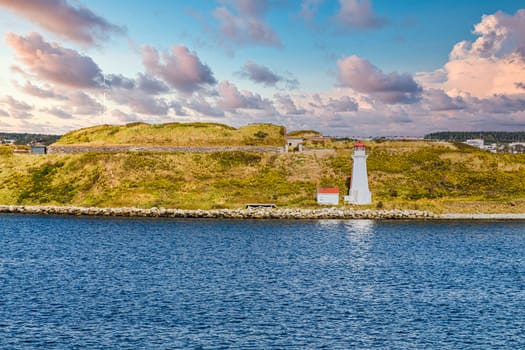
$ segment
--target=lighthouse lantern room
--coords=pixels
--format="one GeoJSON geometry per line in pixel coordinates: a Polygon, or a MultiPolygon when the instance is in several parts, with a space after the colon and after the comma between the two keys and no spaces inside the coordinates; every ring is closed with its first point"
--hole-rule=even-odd
{"type": "Polygon", "coordinates": [[[366,161],[368,155],[366,154],[365,145],[359,140],[354,146],[354,151],[352,156],[353,160],[353,165],[351,183],[349,195],[344,198],[345,202],[361,205],[371,204],[371,193],[368,186],[368,181],[366,161]]]}

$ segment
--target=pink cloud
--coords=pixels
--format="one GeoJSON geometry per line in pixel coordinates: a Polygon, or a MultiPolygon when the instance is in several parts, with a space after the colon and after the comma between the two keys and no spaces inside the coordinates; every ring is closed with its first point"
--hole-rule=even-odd
{"type": "Polygon", "coordinates": [[[11,46],[18,55],[17,59],[21,62],[34,74],[39,78],[51,82],[70,87],[99,87],[102,75],[100,68],[90,57],[81,55],[77,51],[61,47],[59,44],[51,44],[47,42],[37,33],[33,32],[24,37],[11,33],[7,33],[7,44],[11,46]]]}
{"type": "Polygon", "coordinates": [[[163,116],[167,115],[170,108],[169,104],[163,98],[156,98],[146,94],[141,91],[136,89],[134,90],[114,89],[109,96],[112,100],[123,106],[127,106],[135,113],[151,115],[163,116]]]}
{"type": "Polygon", "coordinates": [[[219,107],[228,110],[234,110],[239,108],[244,109],[262,109],[271,108],[271,101],[264,99],[258,94],[247,91],[239,91],[235,85],[227,81],[222,81],[218,87],[220,98],[217,103],[219,107]]]}
{"type": "Polygon", "coordinates": [[[114,117],[120,122],[123,123],[128,123],[140,121],[140,119],[137,115],[123,112],[123,111],[117,109],[112,111],[111,114],[114,117]]]}
{"type": "Polygon", "coordinates": [[[294,101],[293,101],[289,95],[285,94],[275,94],[274,97],[275,98],[286,115],[303,115],[307,113],[307,110],[303,108],[298,107],[294,101]]]}
{"type": "Polygon", "coordinates": [[[410,74],[401,74],[394,72],[386,74],[373,65],[367,60],[354,55],[337,61],[338,71],[338,80],[344,86],[349,87],[358,92],[366,94],[380,101],[388,104],[409,103],[413,103],[419,100],[422,89],[416,82],[410,74]]]}
{"type": "Polygon", "coordinates": [[[362,30],[367,29],[383,27],[387,21],[385,18],[378,17],[373,11],[371,1],[369,0],[339,0],[340,8],[336,18],[337,22],[341,27],[349,29],[358,29],[362,30]]]}
{"type": "Polygon", "coordinates": [[[188,108],[201,115],[207,117],[224,117],[224,112],[222,109],[218,108],[207,101],[205,97],[199,95],[192,98],[191,100],[184,103],[184,107],[188,108]]]}
{"type": "Polygon", "coordinates": [[[156,49],[150,46],[144,46],[142,49],[142,57],[143,63],[148,73],[162,79],[172,87],[182,92],[191,93],[202,88],[203,86],[216,84],[216,81],[211,70],[207,65],[202,63],[195,52],[190,52],[187,47],[181,45],[177,46],[173,46],[171,53],[165,52],[160,55],[156,49]]]}
{"type": "Polygon", "coordinates": [[[502,12],[483,16],[481,22],[475,25],[474,32],[478,37],[474,42],[462,41],[456,44],[450,54],[449,62],[444,66],[447,80],[440,86],[448,92],[455,95],[468,94],[481,98],[489,97],[495,94],[522,94],[523,90],[520,84],[525,81],[525,10],[521,9],[513,15],[509,15],[502,12]]]}
{"type": "Polygon", "coordinates": [[[252,61],[247,61],[238,74],[242,77],[247,78],[255,83],[261,84],[268,87],[273,86],[274,88],[277,84],[281,83],[286,86],[287,89],[296,89],[300,83],[294,78],[290,78],[284,77],[275,73],[267,67],[256,63],[252,61]]]}
{"type": "Polygon", "coordinates": [[[273,46],[282,46],[279,37],[263,19],[264,16],[270,6],[268,0],[226,0],[220,2],[227,6],[221,6],[216,9],[214,13],[215,18],[219,20],[221,33],[224,38],[233,43],[238,45],[255,44],[273,46]]]}
{"type": "Polygon", "coordinates": [[[91,96],[83,92],[78,91],[73,93],[68,96],[68,101],[66,105],[74,114],[87,115],[98,115],[104,112],[104,106],[101,104],[91,96]]]}
{"type": "Polygon", "coordinates": [[[66,97],[50,89],[44,89],[32,84],[30,81],[26,81],[24,86],[20,87],[21,91],[29,95],[31,95],[37,97],[46,99],[49,98],[55,99],[62,100],[66,99],[66,97]]]}
{"type": "Polygon", "coordinates": [[[139,74],[137,81],[137,87],[142,91],[146,93],[154,95],[157,94],[166,93],[170,90],[168,86],[163,82],[153,77],[149,76],[145,74],[139,74]]]}
{"type": "Polygon", "coordinates": [[[16,99],[11,96],[6,96],[3,100],[2,102],[12,110],[25,111],[29,111],[33,109],[33,107],[26,103],[22,101],[20,101],[16,99]]]}
{"type": "Polygon", "coordinates": [[[431,111],[444,112],[466,109],[467,105],[464,99],[459,96],[453,97],[450,96],[440,89],[427,89],[424,94],[424,101],[425,103],[431,111]]]}
{"type": "Polygon", "coordinates": [[[15,119],[29,119],[33,117],[34,116],[30,113],[26,111],[16,110],[11,110],[9,114],[11,115],[9,116],[15,119]]]}
{"type": "Polygon", "coordinates": [[[357,111],[359,106],[357,102],[352,98],[348,96],[342,96],[342,97],[338,99],[330,98],[328,102],[325,106],[325,108],[337,113],[348,112],[353,112],[357,111]]]}
{"type": "Polygon", "coordinates": [[[51,32],[76,42],[91,45],[106,39],[111,34],[121,34],[125,33],[125,29],[110,23],[87,8],[82,6],[74,7],[69,4],[67,0],[40,0],[34,1],[22,0],[0,0],[0,5],[8,9],[16,14],[26,18],[51,32]]]}
{"type": "Polygon", "coordinates": [[[51,107],[53,108],[44,109],[43,111],[47,112],[52,115],[53,115],[62,119],[70,119],[73,117],[72,114],[69,113],[60,108],[56,107],[51,107]]]}

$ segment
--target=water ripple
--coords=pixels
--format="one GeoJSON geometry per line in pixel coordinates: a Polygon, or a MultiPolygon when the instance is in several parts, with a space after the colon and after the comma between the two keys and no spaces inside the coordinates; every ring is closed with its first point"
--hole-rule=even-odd
{"type": "Polygon", "coordinates": [[[223,349],[230,348],[253,349],[390,349],[525,348],[524,324],[525,314],[525,223],[449,223],[346,221],[329,220],[311,221],[232,221],[69,218],[3,215],[0,219],[0,349],[69,348],[108,349],[161,348],[223,349]]]}

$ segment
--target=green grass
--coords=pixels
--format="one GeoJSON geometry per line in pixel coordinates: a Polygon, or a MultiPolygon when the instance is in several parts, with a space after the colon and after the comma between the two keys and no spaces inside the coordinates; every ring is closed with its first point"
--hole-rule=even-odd
{"type": "Polygon", "coordinates": [[[270,124],[257,124],[244,126],[238,129],[226,125],[211,123],[173,123],[153,125],[142,123],[133,123],[121,126],[102,125],[73,131],[66,134],[57,141],[55,145],[87,145],[96,146],[119,145],[150,146],[271,146],[280,147],[284,145],[285,132],[284,127],[270,124]]]}
{"type": "MultiPolygon", "coordinates": [[[[99,206],[108,207],[129,206],[144,207],[158,206],[189,209],[236,208],[252,202],[270,202],[282,207],[315,207],[316,187],[339,187],[342,196],[347,190],[347,180],[351,173],[351,149],[338,147],[306,153],[272,154],[236,151],[204,154],[130,152],[116,154],[94,153],[66,155],[39,155],[13,154],[6,148],[0,148],[0,204],[37,204],[99,206]]],[[[367,143],[369,179],[374,203],[366,208],[428,209],[437,212],[525,212],[525,155],[493,154],[456,144],[430,142],[388,141],[367,143]]]]}

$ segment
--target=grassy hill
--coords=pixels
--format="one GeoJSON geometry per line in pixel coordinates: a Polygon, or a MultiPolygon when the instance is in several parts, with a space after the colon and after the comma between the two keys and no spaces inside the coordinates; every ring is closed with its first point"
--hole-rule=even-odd
{"type": "Polygon", "coordinates": [[[155,146],[271,146],[282,147],[285,143],[285,127],[269,124],[257,124],[245,126],[238,129],[223,124],[207,123],[173,123],[153,125],[142,123],[132,123],[121,126],[102,125],[73,131],[66,134],[54,144],[59,145],[107,146],[116,145],[155,146]]]}
{"type": "MultiPolygon", "coordinates": [[[[100,153],[43,156],[15,154],[7,147],[0,148],[0,204],[40,204],[98,206],[109,207],[128,206],[145,207],[158,206],[190,209],[237,208],[252,202],[270,202],[282,207],[316,207],[315,195],[317,186],[338,186],[342,194],[348,191],[347,181],[351,171],[351,143],[344,142],[306,153],[269,154],[246,152],[218,152],[207,154],[163,153],[147,153],[133,152],[112,154],[100,153]]],[[[450,212],[525,212],[525,155],[494,154],[456,143],[421,141],[366,142],[369,151],[368,165],[370,184],[374,202],[369,208],[427,209],[437,213],[450,212]]],[[[95,135],[102,130],[117,130],[110,138],[122,131],[125,136],[128,129],[143,128],[152,136],[151,126],[143,124],[114,129],[107,127],[90,131],[89,135],[95,135]]],[[[251,129],[237,140],[255,134],[257,129],[251,129]]],[[[219,133],[236,131],[219,126],[219,133]]],[[[59,142],[65,142],[72,133],[59,142]]],[[[75,132],[82,136],[82,130],[75,132]]]]}

